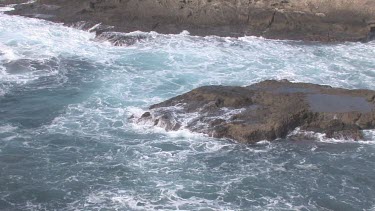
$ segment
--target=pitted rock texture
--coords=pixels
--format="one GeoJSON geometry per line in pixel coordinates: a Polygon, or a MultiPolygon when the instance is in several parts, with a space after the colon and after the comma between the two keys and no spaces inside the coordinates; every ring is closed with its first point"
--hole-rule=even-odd
{"type": "Polygon", "coordinates": [[[274,140],[278,138],[284,138],[292,131],[298,127],[302,130],[323,133],[329,138],[351,139],[358,140],[363,138],[361,130],[375,128],[375,91],[367,90],[350,90],[305,83],[292,83],[286,80],[278,81],[270,80],[244,87],[222,86],[206,86],[195,89],[187,93],[151,106],[148,111],[138,118],[132,116],[132,121],[141,124],[146,124],[164,128],[168,131],[183,129],[187,129],[194,132],[203,133],[213,137],[234,139],[240,142],[249,143],[264,140],[274,140]]]}

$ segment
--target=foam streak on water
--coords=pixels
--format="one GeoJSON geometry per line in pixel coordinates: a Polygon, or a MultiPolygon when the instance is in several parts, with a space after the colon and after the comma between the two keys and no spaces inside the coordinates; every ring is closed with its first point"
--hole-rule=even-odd
{"type": "Polygon", "coordinates": [[[138,32],[132,33],[147,38],[127,47],[112,46],[108,42],[95,40],[94,34],[38,20],[0,14],[0,210],[150,210],[154,209],[169,210],[370,210],[375,207],[375,164],[374,131],[366,131],[367,142],[343,142],[339,140],[328,140],[316,134],[321,140],[261,142],[255,145],[240,145],[227,140],[218,140],[185,131],[169,133],[148,127],[138,127],[131,124],[127,118],[134,113],[140,113],[150,105],[204,85],[216,84],[245,86],[265,79],[287,79],[300,82],[310,82],[348,88],[362,88],[375,89],[375,43],[348,43],[327,45],[312,43],[268,40],[252,37],[239,38],[199,37],[190,36],[185,32],[178,35],[166,35],[138,32]]]}

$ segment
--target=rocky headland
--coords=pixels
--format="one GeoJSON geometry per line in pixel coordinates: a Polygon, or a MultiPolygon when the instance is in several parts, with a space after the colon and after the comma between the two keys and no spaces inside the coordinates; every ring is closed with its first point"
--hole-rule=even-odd
{"type": "Polygon", "coordinates": [[[367,90],[350,90],[306,83],[293,83],[285,80],[280,81],[268,80],[245,87],[227,86],[206,86],[195,89],[189,92],[152,106],[140,117],[132,116],[130,120],[138,124],[161,127],[169,131],[185,129],[219,138],[227,138],[246,143],[250,143],[265,140],[273,140],[286,137],[289,133],[298,128],[304,131],[323,133],[329,138],[333,138],[357,140],[364,139],[361,130],[375,128],[375,91],[367,90]]]}
{"type": "MultiPolygon", "coordinates": [[[[15,5],[15,10],[8,13],[12,14],[45,19],[56,22],[61,22],[68,25],[79,26],[87,30],[95,31],[100,36],[111,36],[115,39],[121,39],[108,32],[155,31],[161,33],[179,33],[184,30],[188,30],[193,35],[213,35],[237,37],[247,35],[261,36],[266,38],[317,41],[329,42],[334,41],[367,41],[375,37],[375,1],[370,0],[238,0],[111,0],[38,0],[31,3],[15,5]]],[[[18,0],[2,0],[0,4],[20,3],[26,1],[18,0]]],[[[130,42],[134,41],[133,37],[130,42]]]]}

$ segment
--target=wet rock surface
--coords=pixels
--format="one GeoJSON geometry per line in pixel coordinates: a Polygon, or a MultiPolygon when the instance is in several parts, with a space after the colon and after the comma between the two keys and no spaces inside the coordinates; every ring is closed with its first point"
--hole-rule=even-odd
{"type": "Polygon", "coordinates": [[[195,89],[187,93],[152,106],[140,117],[132,116],[130,120],[136,123],[164,128],[168,131],[173,131],[183,129],[206,134],[213,137],[233,139],[240,142],[249,143],[264,140],[274,140],[278,138],[284,138],[291,132],[297,128],[306,131],[325,133],[328,138],[351,139],[355,140],[364,139],[361,130],[375,128],[375,91],[367,90],[350,90],[305,83],[292,83],[286,80],[280,81],[269,80],[245,87],[221,86],[206,86],[195,89]]]}
{"type": "MultiPolygon", "coordinates": [[[[98,30],[98,34],[110,31],[122,32],[143,31],[155,31],[160,33],[175,34],[187,29],[193,35],[214,35],[235,37],[249,35],[262,36],[268,38],[319,41],[366,41],[374,38],[373,25],[375,18],[375,2],[368,0],[345,1],[337,0],[328,1],[308,0],[225,0],[145,0],[141,1],[137,0],[38,0],[33,3],[19,5],[9,14],[15,14],[61,22],[70,25],[83,21],[92,26],[99,23],[112,27],[98,30]]],[[[19,2],[16,0],[8,0],[4,2],[19,2]]]]}
{"type": "Polygon", "coordinates": [[[112,43],[113,45],[118,46],[130,46],[142,41],[142,40],[146,40],[149,38],[146,34],[136,33],[126,33],[108,32],[104,32],[100,33],[97,33],[97,35],[95,39],[97,41],[108,41],[112,43]]]}

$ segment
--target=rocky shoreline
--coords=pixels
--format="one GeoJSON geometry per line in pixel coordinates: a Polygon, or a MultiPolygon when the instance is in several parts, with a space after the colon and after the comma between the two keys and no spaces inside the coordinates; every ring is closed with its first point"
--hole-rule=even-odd
{"type": "MultiPolygon", "coordinates": [[[[84,0],[80,1],[64,0],[39,0],[31,3],[21,0],[0,0],[0,6],[15,3],[15,10],[9,12],[9,14],[45,19],[62,23],[97,33],[97,39],[107,39],[118,45],[130,45],[148,37],[140,33],[130,36],[124,35],[118,32],[147,31],[156,31],[162,33],[179,33],[183,30],[188,30],[193,35],[208,35],[231,36],[253,35],[279,39],[291,39],[317,41],[367,41],[375,37],[375,23],[371,22],[371,13],[358,12],[359,6],[345,10],[326,10],[325,13],[317,9],[302,10],[302,6],[292,1],[261,0],[257,1],[187,0],[178,1],[162,0],[155,1],[147,0],[142,1],[124,0],[84,0]]],[[[350,90],[312,84],[270,80],[244,87],[214,86],[205,86],[150,107],[142,116],[131,116],[131,122],[161,127],[169,131],[184,129],[219,138],[227,138],[246,143],[284,138],[298,127],[302,130],[323,133],[330,138],[350,139],[357,140],[363,139],[362,130],[375,128],[375,91],[367,90],[350,90]]],[[[369,2],[363,0],[364,5],[369,2]]]]}
{"type": "Polygon", "coordinates": [[[362,129],[375,129],[375,91],[367,90],[350,90],[306,83],[292,83],[286,80],[279,81],[268,80],[245,87],[221,86],[206,86],[195,89],[189,92],[152,106],[140,117],[132,116],[131,120],[137,124],[160,127],[168,131],[175,131],[184,129],[218,138],[227,138],[246,143],[251,143],[266,140],[270,141],[280,138],[284,138],[297,128],[307,131],[323,133],[329,138],[357,140],[363,139],[362,129]]]}
{"type": "MultiPolygon", "coordinates": [[[[11,14],[39,18],[71,25],[80,25],[85,29],[89,29],[96,32],[98,36],[110,32],[155,31],[160,33],[175,34],[185,30],[189,31],[191,35],[211,35],[235,37],[246,36],[261,36],[266,38],[329,42],[336,41],[367,41],[375,38],[375,12],[370,8],[375,8],[375,2],[368,0],[357,0],[353,1],[341,0],[324,1],[312,0],[195,0],[146,0],[142,1],[134,0],[38,0],[32,3],[16,5],[14,11],[7,12],[11,14]]],[[[18,0],[2,0],[0,4],[20,3],[26,1],[18,0]]]]}

